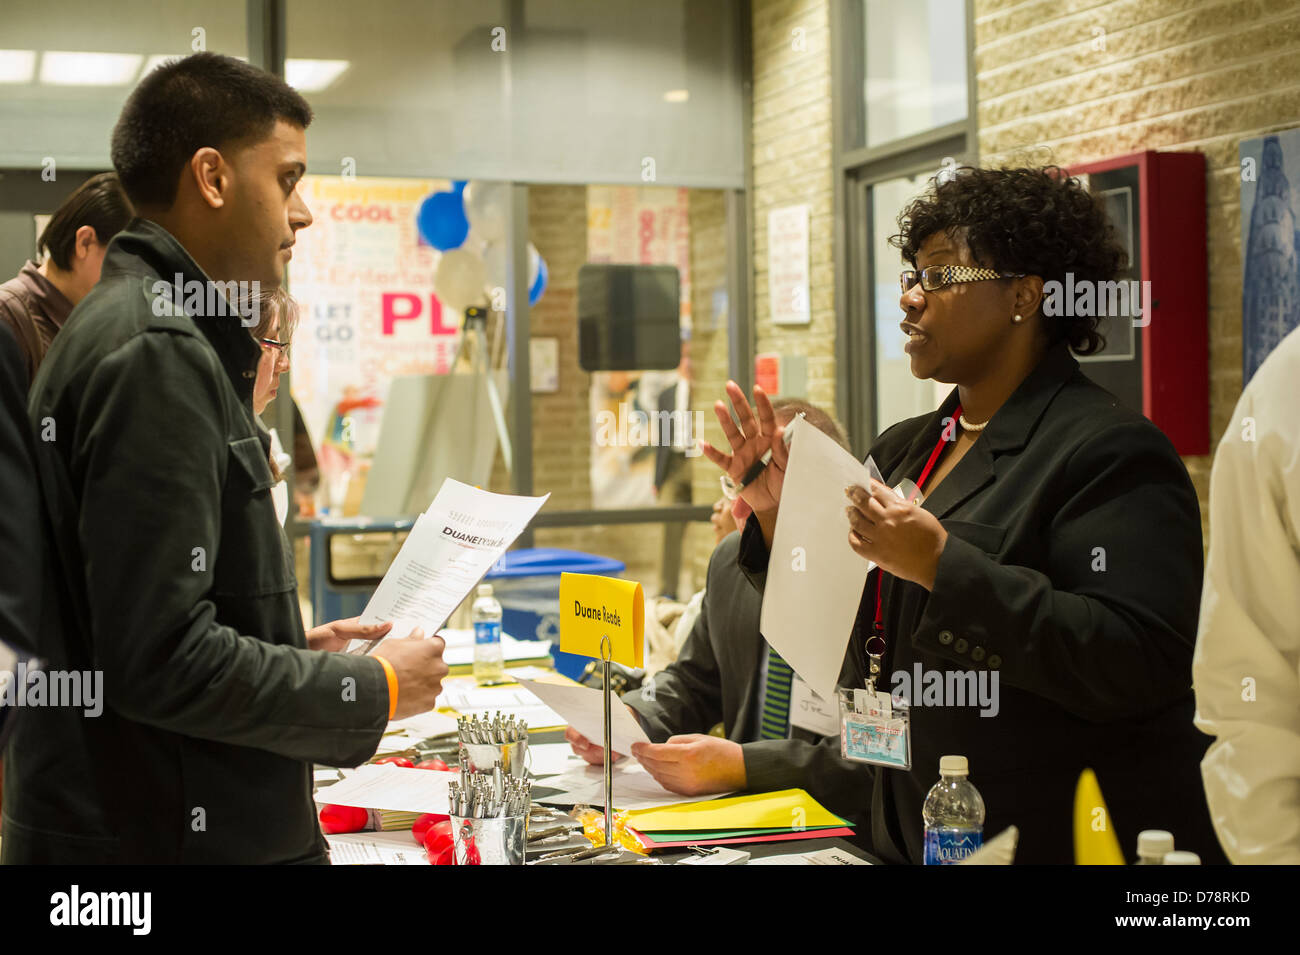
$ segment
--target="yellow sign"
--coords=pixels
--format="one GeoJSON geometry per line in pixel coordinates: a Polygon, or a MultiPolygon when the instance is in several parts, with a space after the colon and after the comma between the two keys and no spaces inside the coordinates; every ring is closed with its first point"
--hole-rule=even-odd
{"type": "Polygon", "coordinates": [[[1074,814],[1075,865],[1125,865],[1124,858],[1095,774],[1091,769],[1085,769],[1080,775],[1076,789],[1074,814]]]}
{"type": "Polygon", "coordinates": [[[638,582],[593,575],[562,573],[560,588],[560,651],[602,659],[601,649],[602,637],[608,636],[610,641],[610,660],[634,668],[644,666],[644,593],[638,582]]]}

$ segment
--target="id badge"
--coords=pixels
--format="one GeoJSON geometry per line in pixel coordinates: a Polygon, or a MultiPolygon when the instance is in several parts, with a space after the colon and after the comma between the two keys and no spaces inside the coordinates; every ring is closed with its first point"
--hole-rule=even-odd
{"type": "Polygon", "coordinates": [[[892,696],[886,691],[869,692],[863,688],[840,688],[838,692],[841,733],[840,737],[841,753],[844,758],[909,771],[911,767],[910,740],[910,718],[907,700],[892,696]]]}

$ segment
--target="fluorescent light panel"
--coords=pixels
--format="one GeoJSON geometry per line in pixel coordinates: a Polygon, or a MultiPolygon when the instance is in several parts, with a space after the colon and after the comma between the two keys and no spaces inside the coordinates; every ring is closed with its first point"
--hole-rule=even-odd
{"type": "Polygon", "coordinates": [[[0,83],[17,84],[30,83],[35,76],[36,50],[0,50],[0,83]]]}
{"type": "Polygon", "coordinates": [[[46,51],[41,55],[40,82],[49,85],[80,86],[116,86],[130,84],[138,74],[143,58],[141,54],[56,51],[46,51]]]}
{"type": "Polygon", "coordinates": [[[300,59],[288,58],[285,63],[285,78],[288,85],[302,92],[318,92],[327,88],[351,65],[349,60],[300,59]]]}

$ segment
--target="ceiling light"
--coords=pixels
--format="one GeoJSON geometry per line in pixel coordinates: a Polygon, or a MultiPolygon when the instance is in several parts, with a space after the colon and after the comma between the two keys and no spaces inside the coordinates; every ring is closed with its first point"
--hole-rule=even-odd
{"type": "Polygon", "coordinates": [[[349,60],[287,59],[285,63],[285,81],[292,87],[302,92],[318,92],[327,88],[351,65],[349,60]]]}
{"type": "Polygon", "coordinates": [[[35,74],[36,52],[32,50],[0,50],[0,83],[30,83],[33,79],[35,74]]]}
{"type": "Polygon", "coordinates": [[[129,84],[137,76],[143,57],[139,54],[83,52],[46,51],[41,56],[40,81],[48,85],[112,86],[129,84]]]}

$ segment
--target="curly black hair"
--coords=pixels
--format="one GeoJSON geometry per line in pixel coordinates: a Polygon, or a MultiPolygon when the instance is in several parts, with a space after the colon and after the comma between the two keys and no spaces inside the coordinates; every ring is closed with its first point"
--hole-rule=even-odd
{"type": "MultiPolygon", "coordinates": [[[[914,267],[923,242],[938,232],[965,241],[977,265],[1000,271],[1022,273],[1065,284],[1067,272],[1073,273],[1074,283],[1113,281],[1127,268],[1127,254],[1100,200],[1060,167],[982,169],[968,166],[932,178],[928,191],[910,202],[897,217],[899,232],[889,240],[914,267]]],[[[1095,315],[1045,318],[1051,340],[1066,339],[1075,353],[1088,356],[1102,350],[1106,341],[1097,329],[1102,318],[1095,315]]]]}

